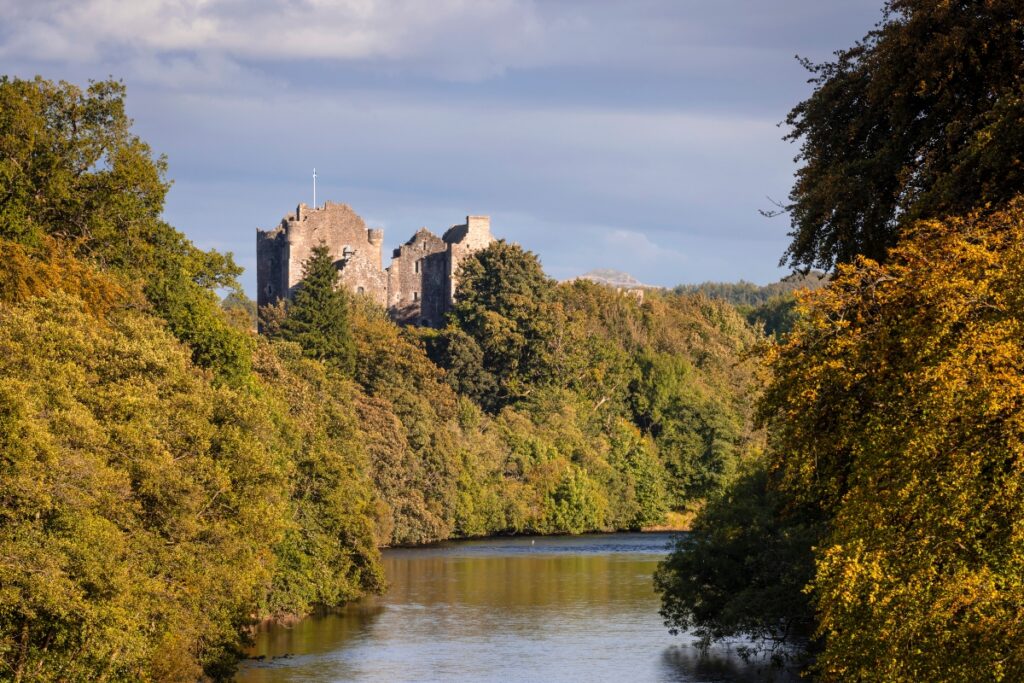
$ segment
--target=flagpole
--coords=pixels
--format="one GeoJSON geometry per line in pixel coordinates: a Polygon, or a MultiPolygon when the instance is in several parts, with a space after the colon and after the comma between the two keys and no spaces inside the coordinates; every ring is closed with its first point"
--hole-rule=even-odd
{"type": "Polygon", "coordinates": [[[317,208],[316,193],[316,179],[317,179],[315,167],[314,166],[313,173],[313,208],[315,209],[317,208]]]}

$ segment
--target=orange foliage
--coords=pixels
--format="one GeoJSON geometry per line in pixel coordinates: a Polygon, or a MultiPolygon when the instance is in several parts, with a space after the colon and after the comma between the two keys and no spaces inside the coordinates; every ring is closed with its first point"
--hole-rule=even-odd
{"type": "Polygon", "coordinates": [[[16,242],[0,239],[0,263],[4,264],[0,272],[0,302],[11,304],[24,302],[34,297],[44,297],[56,291],[71,294],[82,301],[87,313],[102,318],[114,307],[125,302],[127,296],[124,288],[111,276],[101,272],[74,256],[72,247],[51,238],[43,238],[41,247],[32,249],[16,242]]]}

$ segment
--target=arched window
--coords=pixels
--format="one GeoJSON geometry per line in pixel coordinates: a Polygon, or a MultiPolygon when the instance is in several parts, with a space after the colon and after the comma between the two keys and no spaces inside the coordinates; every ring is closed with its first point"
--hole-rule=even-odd
{"type": "Polygon", "coordinates": [[[364,287],[360,286],[357,289],[357,293],[360,294],[364,294],[364,287]]]}

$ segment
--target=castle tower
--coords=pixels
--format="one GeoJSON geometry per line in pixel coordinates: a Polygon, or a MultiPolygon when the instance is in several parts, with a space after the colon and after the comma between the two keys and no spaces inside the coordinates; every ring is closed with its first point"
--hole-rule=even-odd
{"type": "Polygon", "coordinates": [[[367,228],[363,220],[348,205],[326,202],[320,207],[310,207],[302,202],[272,230],[257,230],[257,304],[262,307],[292,297],[303,276],[303,265],[318,244],[325,244],[340,274],[339,283],[354,293],[365,295],[387,308],[393,319],[400,323],[438,327],[444,325],[444,316],[451,308],[458,266],[467,255],[488,245],[492,240],[489,216],[467,216],[465,223],[453,226],[440,237],[423,227],[395,251],[390,265],[385,271],[382,258],[384,231],[378,228],[367,228]]]}
{"type": "Polygon", "coordinates": [[[490,217],[482,215],[466,216],[466,223],[453,226],[444,234],[443,239],[448,245],[447,281],[447,297],[450,307],[454,299],[457,283],[457,276],[458,268],[464,258],[474,252],[487,247],[494,239],[490,230],[490,217]]]}
{"type": "Polygon", "coordinates": [[[258,305],[271,304],[282,298],[290,298],[303,276],[303,264],[312,254],[312,249],[321,243],[327,244],[332,259],[340,273],[340,282],[352,291],[368,295],[382,305],[387,303],[387,278],[382,269],[383,230],[368,229],[362,219],[346,204],[325,202],[323,206],[312,208],[301,202],[293,214],[286,215],[277,227],[267,231],[257,230],[257,255],[258,305]]]}
{"type": "Polygon", "coordinates": [[[367,230],[368,241],[372,248],[376,250],[376,261],[378,268],[383,269],[383,260],[382,253],[383,249],[384,233],[383,229],[377,228],[372,228],[367,230]]]}

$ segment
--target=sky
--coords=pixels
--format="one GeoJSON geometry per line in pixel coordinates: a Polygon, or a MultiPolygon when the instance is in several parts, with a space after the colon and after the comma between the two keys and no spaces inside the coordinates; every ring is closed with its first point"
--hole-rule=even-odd
{"type": "Polygon", "coordinates": [[[172,182],[164,217],[201,247],[234,252],[247,293],[255,295],[255,229],[273,227],[300,202],[312,203],[312,169],[318,171],[317,199],[348,203],[373,227],[383,227],[388,250],[409,238],[422,225],[438,233],[472,213],[492,216],[492,232],[537,253],[549,275],[563,280],[600,267],[622,270],[653,286],[741,279],[766,284],[789,272],[779,266],[790,228],[787,217],[765,218],[758,213],[789,195],[799,145],[782,140],[786,113],[812,91],[796,55],[820,61],[862,37],[881,17],[881,0],[0,0],[0,73],[75,82],[114,77],[125,81],[135,132],[168,159],[172,182]]]}

